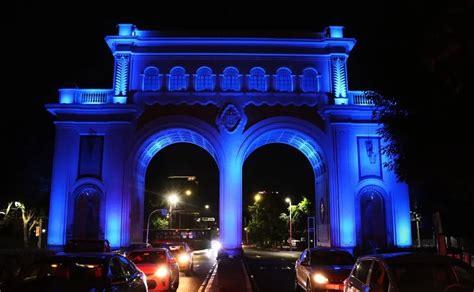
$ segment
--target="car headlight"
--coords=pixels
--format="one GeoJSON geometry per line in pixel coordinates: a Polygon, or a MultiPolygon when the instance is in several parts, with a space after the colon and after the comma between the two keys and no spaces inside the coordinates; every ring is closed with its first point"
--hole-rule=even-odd
{"type": "Polygon", "coordinates": [[[189,262],[190,258],[187,254],[183,254],[179,256],[178,261],[181,263],[185,263],[189,262]]]}
{"type": "Polygon", "coordinates": [[[211,248],[214,250],[219,250],[221,248],[221,244],[220,242],[216,240],[212,240],[211,243],[211,248]]]}
{"type": "Polygon", "coordinates": [[[318,284],[324,284],[328,283],[328,278],[324,276],[324,275],[320,273],[317,273],[313,275],[313,280],[318,284]]]}
{"type": "Polygon", "coordinates": [[[156,276],[160,278],[163,278],[167,276],[168,274],[168,270],[167,268],[162,266],[163,267],[159,267],[157,271],[155,273],[156,276]]]}

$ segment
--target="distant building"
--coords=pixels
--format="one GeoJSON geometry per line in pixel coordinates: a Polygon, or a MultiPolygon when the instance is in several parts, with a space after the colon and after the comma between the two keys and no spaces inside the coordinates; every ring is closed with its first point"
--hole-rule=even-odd
{"type": "Polygon", "coordinates": [[[56,136],[48,238],[48,245],[62,245],[71,237],[107,238],[114,247],[124,246],[131,242],[143,240],[145,174],[149,163],[155,154],[165,147],[177,143],[190,143],[205,149],[217,163],[220,177],[220,194],[219,223],[220,239],[225,249],[239,251],[242,241],[242,167],[247,157],[257,149],[267,144],[282,143],[295,148],[306,156],[314,172],[317,234],[317,245],[345,247],[410,246],[411,238],[408,190],[406,185],[398,182],[394,173],[382,167],[387,158],[380,152],[384,143],[377,133],[378,123],[372,119],[372,104],[363,91],[350,90],[347,72],[347,59],[357,40],[344,36],[342,27],[330,26],[322,32],[306,35],[247,37],[222,37],[181,35],[142,30],[130,24],[118,24],[118,35],[107,36],[106,41],[115,59],[112,89],[88,89],[66,88],[59,90],[59,103],[45,106],[55,116],[56,136]]]}

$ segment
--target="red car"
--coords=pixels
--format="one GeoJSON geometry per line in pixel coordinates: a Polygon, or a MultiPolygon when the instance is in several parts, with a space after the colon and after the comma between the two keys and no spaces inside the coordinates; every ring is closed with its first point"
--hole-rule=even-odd
{"type": "Polygon", "coordinates": [[[177,291],[179,284],[179,267],[174,258],[168,250],[164,248],[148,248],[146,249],[134,250],[128,253],[127,257],[146,275],[149,291],[177,291]]]}

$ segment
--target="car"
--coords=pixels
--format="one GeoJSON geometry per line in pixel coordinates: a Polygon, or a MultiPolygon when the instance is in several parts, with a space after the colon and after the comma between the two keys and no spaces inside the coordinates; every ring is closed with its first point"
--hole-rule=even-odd
{"type": "Polygon", "coordinates": [[[149,291],[177,291],[179,284],[179,268],[175,258],[171,254],[169,250],[165,248],[145,248],[147,249],[135,250],[128,253],[128,257],[140,270],[144,272],[147,277],[148,285],[153,280],[156,287],[153,289],[149,289],[149,291]]]}
{"type": "Polygon", "coordinates": [[[165,242],[161,243],[154,244],[154,247],[158,247],[167,248],[176,259],[178,263],[180,271],[185,273],[186,276],[190,276],[193,271],[193,251],[186,242],[165,242]]]}
{"type": "Polygon", "coordinates": [[[64,248],[64,252],[111,252],[111,249],[109,241],[105,239],[104,240],[96,239],[98,240],[92,239],[72,239],[67,242],[67,243],[64,248]]]}
{"type": "Polygon", "coordinates": [[[430,254],[411,252],[398,252],[394,253],[369,255],[359,257],[350,274],[344,283],[344,292],[369,291],[383,292],[424,291],[442,292],[467,291],[474,291],[474,275],[471,267],[465,263],[455,259],[445,256],[430,254]]]}
{"type": "Polygon", "coordinates": [[[343,282],[347,277],[352,269],[355,262],[355,259],[351,253],[343,249],[319,247],[305,249],[301,254],[295,264],[295,290],[297,290],[301,287],[306,291],[343,291],[343,282]]]}
{"type": "Polygon", "coordinates": [[[126,247],[121,248],[115,252],[126,257],[130,252],[135,250],[152,248],[152,245],[149,243],[133,243],[126,247]]]}
{"type": "Polygon", "coordinates": [[[148,287],[145,274],[141,271],[130,261],[124,257],[113,253],[63,253],[44,258],[35,262],[26,268],[21,270],[18,276],[13,279],[5,291],[112,291],[147,291],[148,287]]]}

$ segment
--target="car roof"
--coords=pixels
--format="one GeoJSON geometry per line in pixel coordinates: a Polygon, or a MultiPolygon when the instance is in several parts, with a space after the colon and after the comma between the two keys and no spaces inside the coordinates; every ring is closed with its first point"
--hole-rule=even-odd
{"type": "Polygon", "coordinates": [[[168,250],[165,248],[143,248],[139,249],[135,249],[128,252],[130,253],[137,252],[151,252],[156,251],[156,252],[160,251],[165,252],[168,250]]]}
{"type": "Polygon", "coordinates": [[[361,256],[359,260],[370,259],[376,259],[385,262],[389,264],[406,263],[453,263],[458,261],[454,259],[446,256],[439,255],[426,253],[404,252],[397,252],[395,253],[391,253],[377,254],[361,256]]]}
{"type": "Polygon", "coordinates": [[[317,247],[313,248],[309,248],[306,250],[309,250],[311,252],[319,252],[317,251],[324,252],[345,252],[351,254],[350,252],[344,249],[340,248],[322,247],[317,247]]]}
{"type": "Polygon", "coordinates": [[[114,253],[93,252],[61,252],[54,255],[48,257],[45,259],[74,259],[72,258],[88,259],[92,258],[97,259],[106,260],[116,256],[118,255],[114,253]]]}

